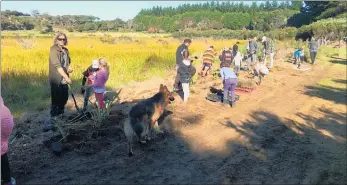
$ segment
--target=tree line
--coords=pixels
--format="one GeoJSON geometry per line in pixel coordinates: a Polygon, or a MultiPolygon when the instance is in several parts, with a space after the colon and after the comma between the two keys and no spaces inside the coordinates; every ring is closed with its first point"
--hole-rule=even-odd
{"type": "Polygon", "coordinates": [[[274,10],[283,9],[299,10],[302,6],[302,2],[298,1],[291,1],[293,2],[285,1],[286,2],[271,1],[273,2],[267,1],[264,3],[256,4],[258,3],[254,2],[250,5],[242,3],[244,2],[239,3],[229,2],[231,1],[226,2],[212,1],[210,2],[201,3],[193,4],[186,4],[180,5],[176,8],[170,7],[162,7],[156,6],[152,8],[147,9],[143,9],[139,12],[139,16],[143,15],[156,16],[172,16],[189,12],[196,12],[204,10],[205,11],[216,11],[224,13],[233,12],[253,13],[261,11],[270,11],[274,10]]]}
{"type": "Polygon", "coordinates": [[[339,1],[285,1],[287,2],[268,1],[264,3],[258,3],[254,2],[250,5],[242,3],[212,1],[212,2],[193,4],[184,4],[175,8],[171,7],[162,7],[156,6],[149,9],[142,9],[134,19],[126,21],[118,18],[110,21],[102,21],[98,17],[86,15],[72,15],[52,16],[46,13],[42,14],[35,10],[29,14],[16,11],[5,10],[1,12],[1,30],[30,30],[34,29],[39,30],[43,33],[53,32],[53,27],[66,29],[69,31],[89,32],[100,31],[134,31],[156,33],[160,32],[174,33],[177,35],[197,35],[198,32],[204,35],[210,33],[216,36],[218,34],[227,35],[226,33],[240,37],[249,37],[243,33],[254,33],[263,32],[277,39],[293,37],[294,32],[296,38],[306,38],[316,34],[323,38],[336,38],[341,37],[345,33],[342,20],[346,18],[347,14],[347,2],[339,1]],[[335,20],[322,21],[328,18],[331,18],[335,20]]]}
{"type": "Polygon", "coordinates": [[[141,10],[138,15],[162,16],[173,16],[178,14],[182,14],[188,12],[195,12],[204,10],[207,11],[216,11],[224,13],[232,12],[236,12],[251,13],[262,11],[270,11],[274,10],[283,9],[300,10],[301,6],[302,6],[302,2],[298,1],[292,1],[291,3],[287,1],[279,3],[278,1],[266,1],[266,3],[262,3],[258,4],[254,2],[250,5],[242,3],[244,2],[239,3],[229,2],[231,1],[225,2],[213,1],[209,2],[194,4],[186,4],[180,5],[176,8],[170,7],[164,7],[156,6],[152,8],[146,9],[141,10]]]}
{"type": "Polygon", "coordinates": [[[81,32],[86,31],[120,31],[120,29],[132,29],[132,20],[127,21],[117,18],[113,20],[109,21],[101,21],[98,17],[86,15],[71,15],[53,16],[46,13],[40,14],[36,9],[29,14],[15,11],[7,10],[5,11],[1,11],[1,30],[30,30],[34,29],[38,30],[42,33],[47,33],[53,31],[53,27],[66,29],[69,31],[77,31],[81,32]]]}
{"type": "Polygon", "coordinates": [[[213,29],[219,30],[221,29],[240,30],[244,29],[251,30],[267,31],[287,26],[287,21],[290,17],[299,12],[300,11],[295,10],[283,9],[279,9],[281,10],[276,10],[264,12],[255,12],[251,14],[242,12],[231,12],[225,13],[217,11],[205,10],[198,11],[188,12],[183,13],[172,16],[161,16],[139,15],[134,18],[136,25],[135,27],[136,31],[147,31],[151,32],[152,29],[155,32],[173,32],[182,31],[186,29],[208,30],[213,29]]]}

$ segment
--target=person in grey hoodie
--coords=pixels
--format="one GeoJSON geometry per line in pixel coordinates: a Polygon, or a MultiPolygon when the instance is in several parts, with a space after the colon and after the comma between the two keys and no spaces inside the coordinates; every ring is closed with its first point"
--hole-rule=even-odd
{"type": "Polygon", "coordinates": [[[310,42],[309,43],[310,55],[312,64],[314,64],[315,60],[318,50],[318,44],[315,39],[316,38],[312,37],[310,42]]]}
{"type": "Polygon", "coordinates": [[[250,65],[255,63],[256,61],[256,54],[258,50],[258,47],[256,42],[257,38],[255,36],[252,40],[251,38],[247,47],[248,57],[248,64],[247,66],[248,70],[250,69],[250,65]]]}

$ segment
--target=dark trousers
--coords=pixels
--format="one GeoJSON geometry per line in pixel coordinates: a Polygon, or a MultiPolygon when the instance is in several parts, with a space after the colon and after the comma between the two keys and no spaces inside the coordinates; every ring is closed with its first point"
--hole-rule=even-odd
{"type": "Polygon", "coordinates": [[[228,99],[229,89],[231,92],[231,101],[235,101],[235,90],[237,83],[237,79],[235,78],[227,78],[229,79],[225,79],[223,83],[224,83],[224,93],[223,102],[225,103],[228,99]]]}
{"type": "MultiPolygon", "coordinates": [[[[173,87],[177,90],[182,90],[182,86],[180,80],[181,79],[180,74],[178,71],[178,65],[176,65],[176,74],[175,81],[173,87]]],[[[191,66],[189,70],[191,77],[192,78],[195,74],[196,72],[196,68],[193,66],[191,66]]]]}
{"type": "Polygon", "coordinates": [[[1,156],[1,180],[2,180],[4,184],[9,183],[11,180],[11,175],[9,163],[7,153],[6,153],[1,156]]]}
{"type": "Polygon", "coordinates": [[[180,80],[180,73],[177,72],[175,80],[173,87],[177,90],[181,88],[179,88],[180,80]]]}
{"type": "Polygon", "coordinates": [[[54,117],[64,113],[64,108],[68,100],[68,85],[59,83],[61,84],[50,83],[51,89],[51,108],[50,113],[51,117],[54,117]]]}
{"type": "Polygon", "coordinates": [[[314,64],[317,53],[318,52],[310,52],[310,56],[311,58],[312,64],[314,64]]]}

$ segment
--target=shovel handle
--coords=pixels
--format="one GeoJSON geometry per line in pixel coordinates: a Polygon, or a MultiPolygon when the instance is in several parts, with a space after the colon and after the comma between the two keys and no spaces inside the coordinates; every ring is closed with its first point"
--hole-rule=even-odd
{"type": "Polygon", "coordinates": [[[80,111],[80,109],[78,107],[73,93],[72,93],[70,84],[68,84],[68,87],[74,102],[75,106],[75,108],[76,108],[79,113],[80,111]]]}

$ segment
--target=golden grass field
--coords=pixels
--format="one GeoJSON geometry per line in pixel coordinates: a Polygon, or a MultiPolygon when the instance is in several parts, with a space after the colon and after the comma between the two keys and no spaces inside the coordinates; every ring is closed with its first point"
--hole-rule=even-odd
{"type": "MultiPolygon", "coordinates": [[[[152,35],[140,33],[110,33],[111,36],[118,38],[121,36],[129,38],[125,41],[120,40],[115,44],[102,43],[100,40],[101,33],[86,34],[72,33],[67,34],[69,41],[68,48],[70,52],[72,62],[73,72],[70,76],[73,81],[73,88],[76,92],[81,86],[82,72],[90,65],[92,60],[101,57],[105,57],[108,61],[110,65],[110,77],[106,85],[108,89],[115,88],[127,82],[144,80],[156,76],[164,76],[167,70],[173,69],[175,65],[175,51],[182,41],[177,39],[172,38],[167,35],[152,35]],[[157,41],[160,39],[167,41],[168,44],[163,44],[157,41]]],[[[1,57],[2,77],[1,76],[2,95],[6,103],[11,109],[15,116],[19,116],[22,112],[27,110],[38,111],[48,109],[50,101],[50,88],[48,82],[48,64],[49,50],[52,43],[53,36],[50,38],[43,38],[38,34],[36,38],[31,39],[24,37],[34,33],[28,32],[25,36],[25,32],[17,32],[25,41],[34,45],[33,49],[25,49],[19,41],[14,37],[15,32],[6,32],[2,34],[1,47],[2,53],[1,57]]],[[[190,49],[192,55],[199,55],[211,44],[215,46],[216,51],[220,52],[224,46],[231,46],[236,43],[236,40],[226,40],[194,39],[190,49]]],[[[240,41],[242,45],[246,41],[240,41]]]]}

